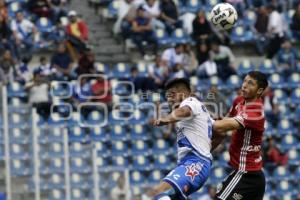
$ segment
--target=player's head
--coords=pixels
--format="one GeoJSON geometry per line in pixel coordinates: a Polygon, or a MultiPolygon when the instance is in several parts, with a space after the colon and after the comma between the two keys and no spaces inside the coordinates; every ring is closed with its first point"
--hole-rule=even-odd
{"type": "Polygon", "coordinates": [[[264,91],[268,86],[267,76],[263,73],[258,71],[250,71],[246,76],[244,79],[242,86],[242,96],[247,100],[255,99],[261,97],[264,91]]]}
{"type": "Polygon", "coordinates": [[[179,106],[180,103],[186,98],[190,95],[191,91],[190,85],[188,80],[184,78],[176,78],[167,82],[165,86],[167,100],[169,104],[172,108],[174,106],[179,106]]]}

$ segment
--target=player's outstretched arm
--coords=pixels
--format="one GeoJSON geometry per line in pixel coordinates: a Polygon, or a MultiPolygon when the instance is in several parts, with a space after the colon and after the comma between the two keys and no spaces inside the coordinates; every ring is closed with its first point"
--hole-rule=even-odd
{"type": "Polygon", "coordinates": [[[155,126],[161,126],[166,125],[171,123],[175,123],[184,119],[186,119],[192,116],[192,111],[189,106],[184,106],[179,108],[178,108],[174,110],[168,115],[164,117],[162,117],[158,119],[151,119],[149,123],[155,126]]]}

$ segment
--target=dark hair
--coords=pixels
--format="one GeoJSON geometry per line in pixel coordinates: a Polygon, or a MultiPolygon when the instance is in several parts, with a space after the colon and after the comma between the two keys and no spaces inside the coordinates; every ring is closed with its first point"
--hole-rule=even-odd
{"type": "Polygon", "coordinates": [[[177,85],[181,84],[185,86],[190,92],[191,90],[189,80],[185,78],[176,78],[172,79],[168,81],[167,82],[165,85],[165,90],[167,90],[177,85]]]}
{"type": "Polygon", "coordinates": [[[258,87],[261,88],[266,89],[268,86],[268,82],[266,74],[263,73],[259,71],[251,71],[246,74],[252,78],[257,81],[258,87]]]}

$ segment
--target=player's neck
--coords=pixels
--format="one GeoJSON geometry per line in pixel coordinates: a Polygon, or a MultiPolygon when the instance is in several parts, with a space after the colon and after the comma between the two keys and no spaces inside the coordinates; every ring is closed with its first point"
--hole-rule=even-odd
{"type": "Polygon", "coordinates": [[[245,99],[245,104],[253,102],[260,98],[261,97],[255,97],[253,98],[245,99]]]}

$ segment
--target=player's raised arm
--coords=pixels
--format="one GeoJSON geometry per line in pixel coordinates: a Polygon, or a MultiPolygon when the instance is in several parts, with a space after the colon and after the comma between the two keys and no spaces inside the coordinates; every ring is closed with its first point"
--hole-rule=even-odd
{"type": "Polygon", "coordinates": [[[192,112],[189,106],[185,106],[178,108],[174,110],[168,115],[164,117],[162,117],[158,119],[153,119],[149,122],[153,125],[156,126],[161,126],[166,125],[171,123],[175,123],[181,120],[186,119],[192,116],[192,112]]]}

